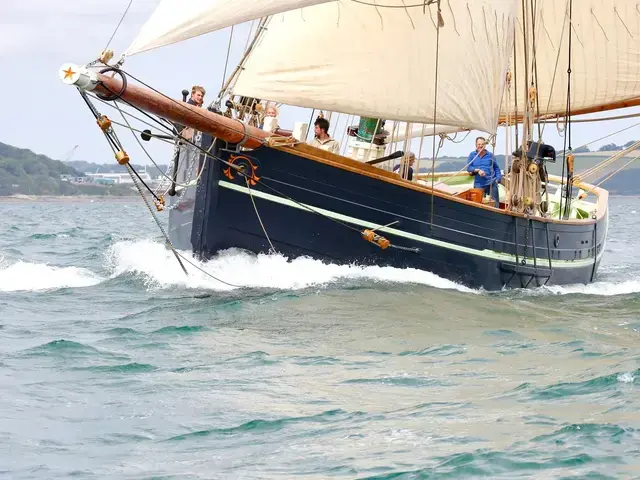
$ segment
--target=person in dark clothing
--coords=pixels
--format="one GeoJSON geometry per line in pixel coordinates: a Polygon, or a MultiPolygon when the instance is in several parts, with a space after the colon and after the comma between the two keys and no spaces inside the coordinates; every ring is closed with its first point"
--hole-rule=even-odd
{"type": "Polygon", "coordinates": [[[475,176],[474,181],[474,188],[483,188],[485,194],[489,194],[495,203],[495,207],[499,209],[499,195],[498,184],[501,182],[502,176],[498,163],[492,153],[486,150],[486,140],[483,136],[476,139],[476,149],[469,154],[468,161],[467,171],[475,176]]]}
{"type": "Polygon", "coordinates": [[[408,152],[406,156],[406,163],[402,162],[394,167],[393,171],[398,173],[404,178],[412,182],[413,174],[413,166],[415,162],[415,154],[412,152],[408,152]]]}

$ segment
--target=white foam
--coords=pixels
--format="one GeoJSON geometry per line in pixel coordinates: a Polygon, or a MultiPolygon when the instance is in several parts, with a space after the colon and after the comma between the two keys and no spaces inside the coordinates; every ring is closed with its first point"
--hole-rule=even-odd
{"type": "MultiPolygon", "coordinates": [[[[307,257],[299,257],[291,260],[280,254],[265,254],[255,255],[240,250],[232,249],[221,253],[209,261],[205,262],[198,261],[188,252],[180,252],[183,256],[209,274],[219,279],[239,287],[291,289],[300,289],[329,284],[340,280],[363,279],[378,281],[421,284],[444,289],[454,289],[466,292],[480,293],[426,271],[414,269],[401,269],[389,267],[341,265],[324,263],[307,257]]],[[[229,290],[235,288],[215,280],[192,265],[185,263],[189,276],[185,276],[172,252],[162,244],[151,240],[140,240],[136,241],[120,241],[111,246],[107,254],[107,264],[114,277],[128,272],[143,276],[147,285],[160,288],[177,285],[189,288],[199,288],[217,290],[229,290]]]]}
{"type": "Polygon", "coordinates": [[[631,279],[626,281],[616,282],[596,282],[585,285],[581,284],[561,286],[553,286],[543,287],[541,290],[560,295],[573,294],[579,294],[605,296],[611,296],[631,294],[640,292],[640,280],[631,279]]]}
{"type": "Polygon", "coordinates": [[[617,380],[623,383],[633,383],[635,379],[635,377],[632,373],[626,372],[627,373],[620,374],[617,378],[617,380]]]}
{"type": "Polygon", "coordinates": [[[0,292],[33,291],[75,287],[85,287],[95,285],[101,282],[102,278],[87,269],[75,267],[58,267],[40,263],[32,263],[20,261],[12,264],[2,261],[0,265],[0,292]]]}

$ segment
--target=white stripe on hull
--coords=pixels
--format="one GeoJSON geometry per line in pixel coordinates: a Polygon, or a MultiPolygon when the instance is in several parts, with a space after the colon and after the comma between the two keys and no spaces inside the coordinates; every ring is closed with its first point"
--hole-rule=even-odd
{"type": "MultiPolygon", "coordinates": [[[[384,233],[413,240],[422,243],[481,257],[515,263],[516,259],[515,255],[495,251],[487,249],[480,250],[436,239],[423,236],[389,227],[384,227],[367,221],[303,203],[297,203],[288,199],[254,189],[249,190],[249,188],[222,180],[218,184],[225,188],[246,194],[250,193],[255,197],[264,199],[275,203],[310,212],[311,210],[331,218],[370,229],[375,228],[377,232],[384,233]]],[[[590,258],[585,259],[565,260],[552,259],[552,268],[574,268],[592,266],[594,261],[590,258]]],[[[539,268],[548,268],[548,261],[547,257],[540,257],[538,261],[539,268]]],[[[603,255],[604,249],[602,247],[599,258],[603,255]]],[[[529,267],[534,266],[528,262],[529,267]]]]}

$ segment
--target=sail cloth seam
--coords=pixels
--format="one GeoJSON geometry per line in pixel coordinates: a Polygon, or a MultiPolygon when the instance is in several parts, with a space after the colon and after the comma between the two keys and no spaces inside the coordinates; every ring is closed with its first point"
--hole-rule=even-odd
{"type": "Polygon", "coordinates": [[[440,1],[438,0],[426,0],[418,4],[405,5],[402,0],[403,5],[384,5],[376,3],[372,3],[361,0],[350,0],[351,2],[377,8],[388,9],[396,9],[419,8],[424,8],[425,6],[429,6],[440,1]]]}
{"type": "MultiPolygon", "coordinates": [[[[306,204],[294,201],[254,189],[253,194],[257,197],[297,209],[304,210],[336,220],[347,222],[367,228],[375,228],[379,231],[439,247],[496,260],[513,261],[516,255],[494,251],[487,249],[481,250],[454,244],[433,238],[407,232],[393,228],[381,226],[371,222],[317,207],[312,207],[306,204]]],[[[560,260],[552,260],[555,267],[565,268],[590,266],[592,261],[588,259],[560,260]]],[[[220,179],[219,185],[224,188],[248,195],[247,188],[220,179]]],[[[348,227],[357,231],[354,227],[348,227]]]]}

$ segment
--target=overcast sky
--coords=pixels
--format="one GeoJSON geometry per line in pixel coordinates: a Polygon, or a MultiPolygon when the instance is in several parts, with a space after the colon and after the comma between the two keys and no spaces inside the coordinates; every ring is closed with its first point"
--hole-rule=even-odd
{"type": "MultiPolygon", "coordinates": [[[[113,31],[130,0],[0,0],[0,141],[60,159],[74,146],[79,146],[72,158],[102,163],[114,161],[111,151],[87,108],[75,89],[60,83],[58,69],[64,62],[85,63],[97,58],[113,31]]],[[[214,97],[220,87],[229,37],[228,29],[160,49],[130,57],[125,64],[125,69],[171,97],[180,98],[181,90],[197,83],[207,87],[206,104],[214,97]]],[[[125,50],[160,0],[134,0],[131,7],[111,46],[118,56],[125,50]]],[[[573,147],[640,122],[640,118],[573,125],[573,147]]],[[[457,144],[446,142],[440,155],[466,155],[472,150],[476,132],[472,132],[464,142],[457,144]]],[[[128,131],[118,130],[119,135],[135,163],[148,163],[128,131]]],[[[235,30],[230,69],[235,66],[247,37],[248,29],[246,25],[235,30]]],[[[634,127],[613,137],[596,143],[595,147],[612,142],[620,144],[640,137],[640,127],[634,127]]],[[[308,120],[308,115],[299,110],[282,114],[280,125],[291,128],[294,120],[308,120]]],[[[548,125],[544,135],[544,140],[561,150],[563,140],[557,133],[555,125],[548,125]]],[[[170,152],[166,147],[155,145],[149,148],[156,161],[168,164],[170,152]]],[[[638,107],[598,115],[603,116],[640,112],[638,107]]],[[[499,133],[496,153],[505,153],[504,135],[499,133]]],[[[115,120],[119,117],[106,107],[98,107],[115,120]]],[[[423,147],[423,157],[430,156],[430,144],[423,147]]]]}

